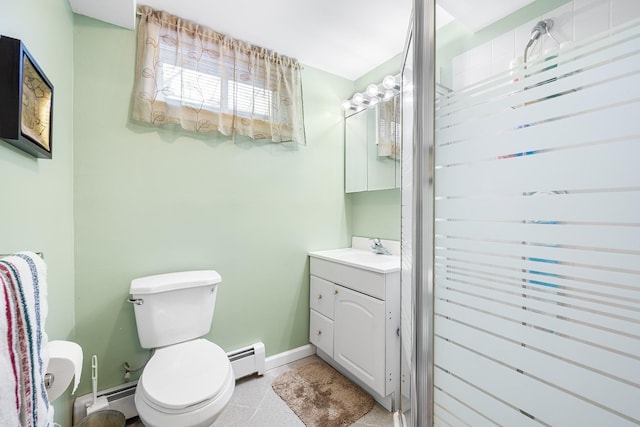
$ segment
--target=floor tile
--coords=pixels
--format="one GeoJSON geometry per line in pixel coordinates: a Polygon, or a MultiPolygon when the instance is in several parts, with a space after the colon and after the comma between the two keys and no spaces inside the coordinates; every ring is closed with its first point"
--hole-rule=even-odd
{"type": "Polygon", "coordinates": [[[239,405],[228,404],[215,422],[212,427],[233,427],[248,426],[251,419],[258,409],[239,405]]]}
{"type": "Polygon", "coordinates": [[[305,427],[304,423],[290,410],[285,411],[269,408],[259,408],[256,412],[248,425],[252,427],[305,427]]]}
{"type": "Polygon", "coordinates": [[[254,408],[258,408],[266,392],[271,389],[271,385],[273,378],[266,376],[254,376],[241,379],[237,381],[230,404],[240,405],[254,408]]]}

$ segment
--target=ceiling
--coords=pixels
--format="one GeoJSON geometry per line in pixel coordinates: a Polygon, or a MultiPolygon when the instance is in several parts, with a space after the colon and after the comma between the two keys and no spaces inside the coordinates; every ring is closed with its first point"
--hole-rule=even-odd
{"type": "MultiPolygon", "coordinates": [[[[295,0],[271,0],[267,1],[247,0],[140,0],[138,4],[150,6],[198,23],[235,38],[296,58],[303,64],[354,80],[403,51],[411,16],[412,0],[324,0],[315,2],[295,0]]],[[[534,0],[455,0],[449,2],[462,23],[475,30],[492,22],[513,11],[514,3],[519,3],[518,7],[534,0]],[[479,15],[476,2],[482,4],[482,23],[474,22],[473,15],[479,15]],[[470,14],[464,11],[476,10],[470,14]]],[[[74,12],[130,29],[135,27],[136,0],[69,0],[74,12]]],[[[438,5],[437,25],[442,26],[454,18],[438,5]]],[[[446,0],[437,0],[444,4],[446,0]]]]}

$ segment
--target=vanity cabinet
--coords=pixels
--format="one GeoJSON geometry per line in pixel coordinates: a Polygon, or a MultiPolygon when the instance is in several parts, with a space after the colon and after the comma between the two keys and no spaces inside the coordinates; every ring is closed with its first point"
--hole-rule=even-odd
{"type": "MultiPolygon", "coordinates": [[[[310,253],[310,342],[317,347],[317,355],[367,391],[382,405],[391,411],[396,409],[400,383],[399,372],[400,341],[398,331],[400,326],[399,311],[400,288],[399,283],[399,266],[388,271],[384,269],[371,270],[361,264],[328,257],[337,251],[322,251],[310,253]]],[[[383,255],[371,255],[372,259],[382,260],[383,255]]]]}

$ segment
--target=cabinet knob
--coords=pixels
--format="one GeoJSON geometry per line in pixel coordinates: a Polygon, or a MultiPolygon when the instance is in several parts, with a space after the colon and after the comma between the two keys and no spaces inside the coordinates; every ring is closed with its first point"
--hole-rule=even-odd
{"type": "Polygon", "coordinates": [[[322,298],[322,294],[318,294],[317,297],[318,300],[321,300],[322,298]]]}
{"type": "Polygon", "coordinates": [[[336,295],[338,294],[338,290],[336,289],[335,288],[333,292],[335,296],[336,295]]]}
{"type": "Polygon", "coordinates": [[[323,331],[319,330],[316,332],[317,336],[321,336],[322,334],[322,332],[323,331]]]}

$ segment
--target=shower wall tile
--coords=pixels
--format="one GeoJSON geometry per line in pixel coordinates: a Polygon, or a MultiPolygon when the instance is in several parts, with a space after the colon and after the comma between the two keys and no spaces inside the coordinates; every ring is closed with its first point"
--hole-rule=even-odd
{"type": "Polygon", "coordinates": [[[492,40],[491,45],[492,50],[491,63],[491,67],[492,75],[494,75],[508,71],[510,69],[511,63],[516,56],[515,49],[515,32],[510,31],[492,40]]]}
{"type": "MultiPolygon", "coordinates": [[[[554,23],[551,33],[561,44],[574,41],[573,36],[574,21],[573,10],[573,3],[570,2],[562,6],[549,12],[543,16],[543,19],[553,19],[554,23]]],[[[555,42],[549,37],[545,37],[543,41],[543,48],[545,51],[550,48],[556,48],[557,46],[555,42]]]]}
{"type": "Polygon", "coordinates": [[[625,23],[629,21],[640,17],[640,0],[611,0],[611,26],[614,27],[625,23]]]}
{"type": "Polygon", "coordinates": [[[492,59],[492,71],[491,75],[497,75],[506,72],[515,67],[514,59],[514,55],[502,55],[504,56],[495,57],[495,55],[492,59]]]}
{"type": "Polygon", "coordinates": [[[471,50],[471,68],[472,82],[475,83],[489,78],[492,74],[492,46],[491,42],[488,42],[476,47],[471,50]]]}
{"type": "Polygon", "coordinates": [[[574,0],[574,40],[577,41],[583,40],[601,32],[608,30],[610,23],[610,16],[611,2],[606,0],[574,0]]]}
{"type": "Polygon", "coordinates": [[[471,54],[469,50],[453,58],[452,63],[452,67],[454,71],[454,74],[460,74],[467,71],[471,68],[471,54]]]}
{"type": "Polygon", "coordinates": [[[466,87],[473,83],[471,70],[466,70],[466,71],[459,73],[453,75],[452,87],[454,90],[466,87]]]}
{"type": "Polygon", "coordinates": [[[452,85],[453,89],[457,89],[468,86],[472,83],[471,76],[472,71],[471,70],[472,59],[471,51],[467,51],[453,58],[452,63],[452,85]]]}

